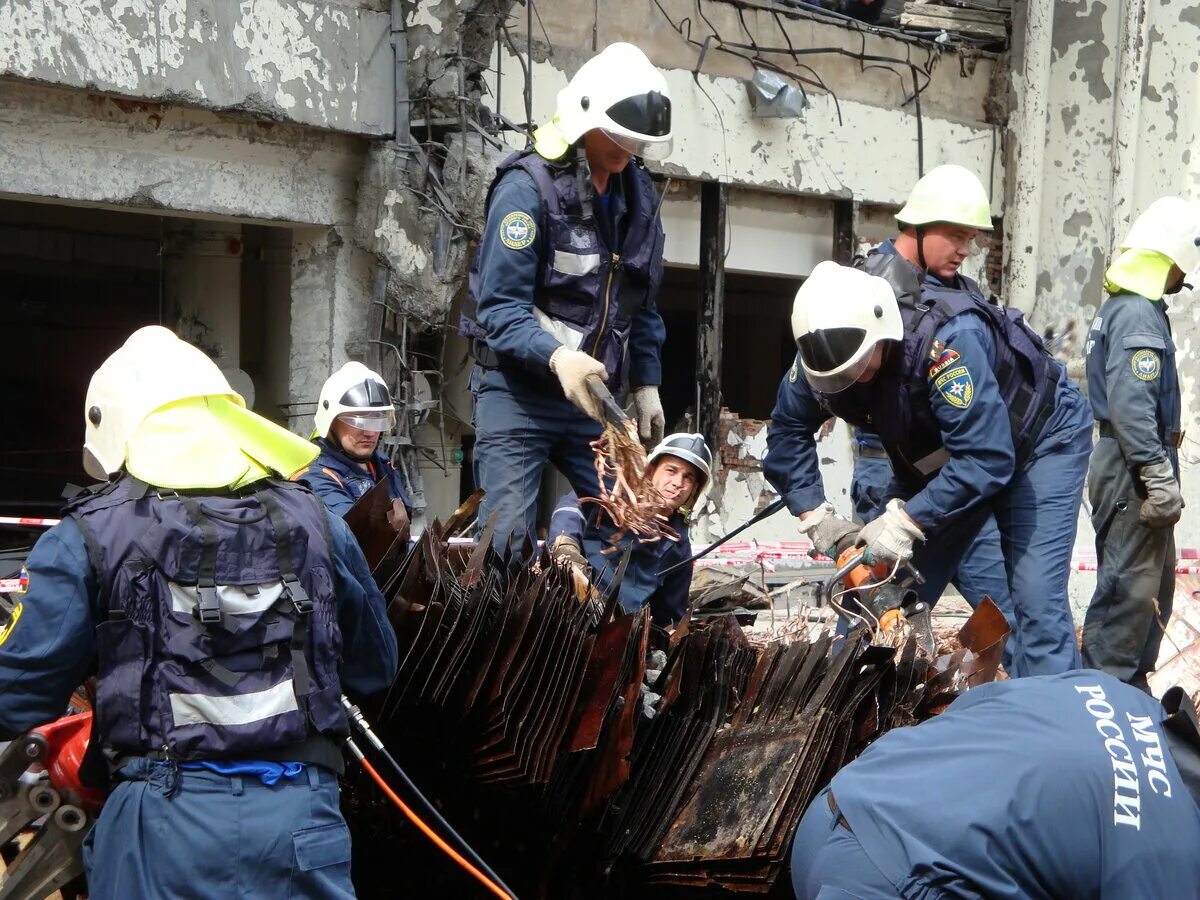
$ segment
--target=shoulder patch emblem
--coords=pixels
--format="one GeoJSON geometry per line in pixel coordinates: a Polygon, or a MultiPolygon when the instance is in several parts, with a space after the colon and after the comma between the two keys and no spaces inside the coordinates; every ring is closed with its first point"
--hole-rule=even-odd
{"type": "Polygon", "coordinates": [[[532,245],[536,236],[536,226],[532,218],[526,213],[519,211],[514,211],[505,216],[501,222],[499,232],[502,243],[510,249],[520,250],[532,245]]]}
{"type": "Polygon", "coordinates": [[[949,404],[960,409],[967,409],[973,401],[973,382],[969,369],[961,365],[944,372],[936,378],[935,387],[949,404]]]}
{"type": "Polygon", "coordinates": [[[950,367],[961,359],[960,354],[956,351],[950,348],[944,348],[938,358],[931,362],[929,369],[929,376],[932,377],[936,376],[950,367]]]}
{"type": "Polygon", "coordinates": [[[18,602],[12,609],[8,623],[0,630],[0,647],[5,643],[15,628],[23,612],[23,602],[18,602]]]}
{"type": "Polygon", "coordinates": [[[1133,375],[1143,381],[1149,382],[1157,379],[1161,370],[1160,356],[1154,350],[1146,349],[1136,351],[1131,358],[1131,367],[1133,375]]]}
{"type": "Polygon", "coordinates": [[[800,362],[798,356],[789,372],[788,379],[789,383],[795,383],[797,380],[799,372],[799,368],[800,362]]]}

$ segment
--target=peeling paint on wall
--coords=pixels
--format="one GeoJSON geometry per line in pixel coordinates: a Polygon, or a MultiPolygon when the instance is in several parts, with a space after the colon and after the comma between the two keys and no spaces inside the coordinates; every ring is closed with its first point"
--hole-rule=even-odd
{"type": "Polygon", "coordinates": [[[51,84],[250,113],[255,116],[356,133],[380,135],[393,131],[392,60],[388,43],[390,15],[341,3],[298,0],[37,0],[8,0],[0,4],[0,74],[51,84]]]}

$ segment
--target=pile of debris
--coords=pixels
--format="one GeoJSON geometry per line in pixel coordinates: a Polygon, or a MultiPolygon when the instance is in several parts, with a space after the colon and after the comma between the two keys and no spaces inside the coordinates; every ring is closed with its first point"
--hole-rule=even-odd
{"type": "MultiPolygon", "coordinates": [[[[892,725],[915,723],[944,707],[959,691],[994,676],[1007,627],[994,607],[960,636],[963,650],[934,662],[924,657],[911,637],[898,648],[872,647],[860,631],[836,642],[831,636],[758,644],[749,641],[732,615],[684,624],[671,635],[652,625],[646,612],[623,615],[617,602],[620,568],[608,596],[580,602],[567,573],[545,557],[522,566],[493,552],[487,531],[467,559],[450,551],[436,523],[402,562],[394,546],[376,566],[400,645],[401,668],[395,684],[374,713],[380,732],[413,775],[453,816],[491,824],[478,848],[522,895],[582,897],[644,892],[649,885],[765,892],[780,878],[792,832],[810,800],[836,771],[892,725]]],[[[360,826],[355,835],[356,859],[396,852],[389,829],[360,826]]],[[[443,896],[463,896],[458,883],[443,896]]]]}
{"type": "Polygon", "coordinates": [[[911,0],[905,3],[899,21],[905,31],[933,32],[942,42],[961,43],[964,38],[983,48],[1001,50],[1007,46],[1012,16],[1012,0],[911,0]]]}

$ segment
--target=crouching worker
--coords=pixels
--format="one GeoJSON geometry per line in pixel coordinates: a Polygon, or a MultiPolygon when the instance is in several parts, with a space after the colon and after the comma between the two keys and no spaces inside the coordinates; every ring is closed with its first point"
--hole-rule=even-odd
{"type": "Polygon", "coordinates": [[[91,898],[352,897],[349,833],[339,808],[338,774],[343,769],[341,742],[349,732],[339,695],[368,695],[388,687],[397,667],[397,649],[380,594],[347,527],[307,489],[286,479],[316,455],[313,445],[247,410],[212,360],[162,327],[138,329],[92,376],[85,402],[84,468],[103,483],[70,503],[61,522],[41,537],[27,560],[29,580],[19,620],[0,645],[0,738],[11,738],[63,714],[72,691],[91,673],[97,675],[94,729],[89,754],[99,750],[111,776],[111,791],[84,848],[91,898]]]}
{"type": "Polygon", "coordinates": [[[649,453],[647,469],[652,487],[662,496],[667,523],[679,536],[679,541],[662,540],[644,543],[629,535],[622,538],[616,550],[606,554],[613,546],[609,539],[616,529],[605,511],[592,504],[581,505],[573,492],[560,499],[551,519],[548,538],[554,558],[568,565],[578,577],[594,577],[601,592],[608,589],[625,548],[632,550],[620,587],[620,601],[625,612],[634,612],[649,604],[654,623],[665,626],[676,623],[687,613],[692,564],[680,565],[692,555],[687,523],[689,514],[699,506],[709,484],[712,459],[710,449],[700,434],[676,433],[668,436],[649,453]]]}
{"type": "Polygon", "coordinates": [[[1095,669],[1078,671],[992,683],[967,691],[939,716],[923,724],[891,730],[836,775],[812,803],[797,829],[792,851],[792,881],[798,900],[817,898],[1099,898],[1175,898],[1200,896],[1200,741],[1194,708],[1181,688],[1171,688],[1160,701],[1095,669]]]}
{"type": "Polygon", "coordinates": [[[395,410],[388,387],[381,377],[361,363],[349,362],[331,376],[322,387],[315,416],[313,436],[320,452],[316,461],[296,476],[297,480],[311,488],[335,515],[344,516],[354,504],[378,483],[386,479],[393,505],[388,520],[397,533],[406,533],[409,528],[412,505],[399,473],[387,456],[379,450],[380,437],[395,427],[395,410]]]}

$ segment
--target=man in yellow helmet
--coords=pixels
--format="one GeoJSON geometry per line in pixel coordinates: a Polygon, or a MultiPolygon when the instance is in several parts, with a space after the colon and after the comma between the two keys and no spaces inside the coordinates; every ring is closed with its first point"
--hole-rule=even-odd
{"type": "Polygon", "coordinates": [[[349,728],[339,700],[343,690],[363,696],[387,688],[397,668],[397,650],[384,602],[348,529],[307,488],[286,479],[316,456],[316,447],[249,411],[210,358],[166,329],[156,326],[139,329],[93,374],[85,404],[84,468],[104,483],[71,502],[61,523],[43,535],[27,559],[28,585],[20,616],[0,641],[0,738],[9,739],[63,714],[72,691],[91,673],[97,675],[92,751],[99,751],[113,782],[110,795],[84,847],[91,897],[352,897],[349,834],[340,811],[337,775],[343,768],[340,748],[349,728]]]}
{"type": "Polygon", "coordinates": [[[1153,671],[1174,595],[1176,556],[1173,529],[1182,512],[1177,449],[1181,441],[1181,393],[1165,296],[1179,291],[1188,273],[1200,266],[1200,205],[1177,197],[1164,197],[1151,204],[1132,226],[1118,256],[1106,273],[1105,289],[1109,295],[1092,324],[1087,345],[1087,373],[1090,402],[1099,425],[1099,439],[1091,458],[1088,483],[1098,560],[1097,586],[1085,617],[1082,651],[1085,663],[1148,691],[1146,676],[1153,671]]]}

